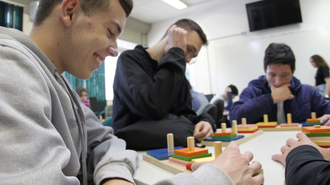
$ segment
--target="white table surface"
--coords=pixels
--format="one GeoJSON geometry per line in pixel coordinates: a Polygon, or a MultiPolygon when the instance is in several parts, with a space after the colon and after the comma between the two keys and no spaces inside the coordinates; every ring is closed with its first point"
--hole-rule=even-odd
{"type": "MultiPolygon", "coordinates": [[[[251,151],[254,155],[254,160],[261,162],[265,178],[264,185],[284,185],[285,183],[284,171],[285,169],[281,164],[272,160],[271,157],[274,154],[280,153],[280,149],[286,142],[287,138],[292,138],[296,139],[296,135],[299,131],[285,131],[281,132],[277,131],[278,132],[265,132],[261,135],[246,142],[240,145],[240,150],[242,154],[246,151],[251,151]]],[[[138,152],[140,159],[140,165],[136,172],[134,178],[137,184],[153,184],[160,180],[173,177],[173,174],[154,165],[147,162],[142,159],[142,155],[147,152],[138,152]]],[[[214,153],[214,147],[205,147],[209,149],[209,152],[214,153]]]]}

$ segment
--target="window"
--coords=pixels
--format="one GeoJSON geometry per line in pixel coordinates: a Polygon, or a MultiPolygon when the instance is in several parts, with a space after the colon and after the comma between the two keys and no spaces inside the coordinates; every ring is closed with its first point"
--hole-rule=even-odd
{"type": "Polygon", "coordinates": [[[23,21],[23,10],[24,8],[22,6],[11,4],[4,2],[0,1],[0,26],[11,28],[14,28],[19,30],[22,31],[23,25],[22,27],[23,21]]]}
{"type": "Polygon", "coordinates": [[[138,44],[130,42],[118,39],[117,42],[119,49],[119,55],[116,57],[106,57],[104,64],[105,64],[105,86],[106,96],[106,100],[113,100],[113,85],[116,68],[117,60],[121,52],[125,51],[126,50],[132,50],[138,44]]]}

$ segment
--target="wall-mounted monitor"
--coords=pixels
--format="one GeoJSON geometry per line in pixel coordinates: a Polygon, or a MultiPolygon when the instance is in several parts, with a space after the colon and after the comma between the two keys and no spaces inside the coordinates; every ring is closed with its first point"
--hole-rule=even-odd
{"type": "Polygon", "coordinates": [[[250,31],[254,31],[286,25],[298,23],[302,23],[302,19],[299,0],[265,0],[246,4],[246,9],[249,23],[250,31]]]}

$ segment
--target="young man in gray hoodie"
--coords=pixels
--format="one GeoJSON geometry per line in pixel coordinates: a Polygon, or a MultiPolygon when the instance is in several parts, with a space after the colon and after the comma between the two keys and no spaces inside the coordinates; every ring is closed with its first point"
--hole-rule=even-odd
{"type": "MultiPolygon", "coordinates": [[[[136,152],[127,150],[125,142],[113,135],[112,128],[102,126],[92,111],[81,103],[78,96],[61,74],[65,71],[81,79],[88,79],[94,70],[98,68],[106,56],[118,56],[116,40],[124,28],[126,19],[132,8],[132,0],[41,0],[32,31],[28,36],[19,31],[0,27],[0,116],[0,184],[63,184],[68,185],[87,184],[87,180],[92,184],[134,184],[133,176],[138,164],[138,156],[136,152]],[[78,176],[83,176],[80,182],[78,176]]],[[[256,162],[249,164],[253,157],[252,153],[240,154],[237,143],[233,142],[215,161],[200,167],[200,162],[192,166],[196,171],[192,174],[181,174],[171,179],[163,180],[158,184],[241,184],[260,184],[264,180],[262,175],[252,176],[259,172],[261,167],[260,163],[256,162]]]]}

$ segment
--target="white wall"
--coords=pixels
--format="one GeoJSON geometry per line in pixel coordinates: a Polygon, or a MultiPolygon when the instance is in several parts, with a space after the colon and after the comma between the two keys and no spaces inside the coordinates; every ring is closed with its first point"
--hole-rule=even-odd
{"type": "Polygon", "coordinates": [[[257,0],[234,0],[225,4],[221,4],[215,0],[210,3],[212,8],[202,9],[195,13],[153,24],[148,36],[149,47],[158,42],[168,27],[177,20],[181,18],[189,18],[194,20],[202,27],[210,41],[208,47],[203,49],[199,56],[195,67],[190,66],[189,70],[191,74],[190,78],[195,89],[206,94],[211,93],[223,92],[226,86],[230,84],[236,85],[240,92],[246,87],[249,81],[256,78],[264,73],[263,68],[263,59],[264,51],[270,42],[280,42],[288,44],[294,52],[296,57],[296,65],[297,69],[295,75],[302,83],[314,85],[314,76],[316,71],[309,62],[309,57],[315,54],[320,54],[330,63],[330,11],[328,11],[330,4],[330,0],[300,0],[300,4],[302,13],[303,23],[296,24],[249,33],[248,21],[244,4],[256,1],[257,0]],[[241,32],[248,32],[243,36],[241,32]]]}
{"type": "Polygon", "coordinates": [[[33,23],[31,20],[30,22],[29,15],[25,13],[23,13],[23,31],[22,29],[23,33],[24,33],[28,35],[30,32],[32,28],[33,24],[33,23]]]}

